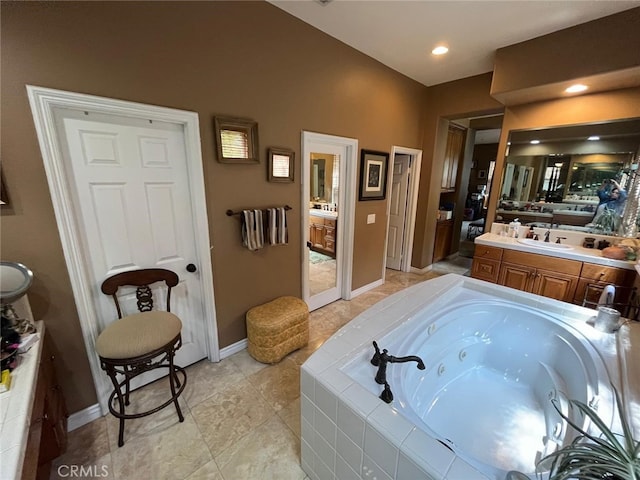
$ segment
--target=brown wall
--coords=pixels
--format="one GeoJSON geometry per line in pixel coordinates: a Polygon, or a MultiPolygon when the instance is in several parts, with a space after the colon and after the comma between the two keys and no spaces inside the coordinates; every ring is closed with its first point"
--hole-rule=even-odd
{"type": "Polygon", "coordinates": [[[432,263],[437,210],[440,202],[441,183],[444,157],[449,120],[502,112],[503,106],[489,95],[492,73],[480,75],[430,87],[425,106],[424,139],[422,144],[424,165],[421,173],[412,259],[412,267],[423,268],[432,263]]]}
{"type": "MultiPolygon", "coordinates": [[[[248,308],[280,295],[301,295],[301,213],[300,152],[301,130],[305,130],[356,138],[362,148],[389,152],[393,144],[419,149],[422,141],[421,113],[424,107],[426,88],[264,2],[1,2],[2,78],[2,166],[13,206],[2,211],[2,260],[23,262],[34,270],[35,282],[29,293],[36,319],[45,321],[61,358],[61,380],[72,413],[96,402],[91,376],[25,88],[29,84],[193,111],[199,114],[210,232],[214,248],[212,256],[220,346],[224,347],[245,338],[244,314],[248,308]],[[225,210],[291,204],[288,247],[250,252],[240,246],[238,219],[226,217],[225,210]],[[215,162],[211,122],[215,113],[252,118],[258,121],[262,165],[228,165],[215,162]],[[266,182],[266,147],[283,145],[296,150],[295,181],[292,185],[266,182]]],[[[357,202],[352,289],[380,280],[384,258],[386,201],[357,202]],[[367,226],[366,217],[375,212],[377,223],[367,226]]]]}
{"type": "Polygon", "coordinates": [[[638,7],[523,42],[498,49],[495,56],[493,81],[490,93],[497,98],[508,100],[515,92],[529,89],[530,100],[543,91],[545,87],[563,82],[585,81],[590,77],[600,76],[602,81],[607,81],[607,90],[632,86],[624,83],[635,80],[634,86],[640,73],[640,36],[637,29],[640,24],[640,7],[638,7]],[[610,72],[625,72],[612,78],[610,72]]]}

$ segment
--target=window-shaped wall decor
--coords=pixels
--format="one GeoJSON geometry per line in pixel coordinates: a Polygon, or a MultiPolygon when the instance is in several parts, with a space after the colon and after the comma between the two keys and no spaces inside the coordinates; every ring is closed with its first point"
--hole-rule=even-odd
{"type": "Polygon", "coordinates": [[[222,163],[259,163],[258,136],[258,123],[252,120],[232,117],[214,116],[215,133],[218,161],[222,163]]]}
{"type": "Polygon", "coordinates": [[[268,180],[271,182],[294,182],[294,152],[289,149],[272,147],[268,149],[268,180]]]}

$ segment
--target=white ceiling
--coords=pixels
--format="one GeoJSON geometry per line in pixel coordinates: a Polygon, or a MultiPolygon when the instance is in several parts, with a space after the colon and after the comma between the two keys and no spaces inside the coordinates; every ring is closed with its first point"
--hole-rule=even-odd
{"type": "Polygon", "coordinates": [[[427,86],[433,85],[492,71],[494,54],[497,49],[625,10],[640,6],[640,1],[612,0],[514,0],[508,1],[460,0],[334,0],[324,5],[318,0],[268,0],[274,5],[403,74],[427,86]],[[451,48],[447,55],[440,57],[431,56],[431,49],[442,41],[451,48]]]}

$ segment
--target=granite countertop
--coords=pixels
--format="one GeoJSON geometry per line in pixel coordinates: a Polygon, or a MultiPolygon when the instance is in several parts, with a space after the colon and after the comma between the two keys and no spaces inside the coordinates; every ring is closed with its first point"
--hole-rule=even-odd
{"type": "Polygon", "coordinates": [[[319,209],[310,209],[309,212],[310,215],[319,217],[326,218],[336,219],[338,216],[338,212],[336,211],[331,211],[319,209]]]}
{"type": "MultiPolygon", "coordinates": [[[[572,232],[552,230],[552,243],[557,236],[567,237],[566,245],[571,245],[572,249],[568,250],[561,250],[555,249],[545,246],[544,242],[540,239],[540,246],[533,246],[520,243],[517,239],[493,233],[486,233],[475,238],[474,242],[479,245],[483,245],[509,249],[561,258],[574,260],[607,266],[627,269],[631,270],[636,269],[636,261],[630,261],[616,260],[603,257],[601,250],[585,248],[576,243],[585,235],[572,232]]],[[[539,234],[541,238],[543,234],[539,234]]]]}

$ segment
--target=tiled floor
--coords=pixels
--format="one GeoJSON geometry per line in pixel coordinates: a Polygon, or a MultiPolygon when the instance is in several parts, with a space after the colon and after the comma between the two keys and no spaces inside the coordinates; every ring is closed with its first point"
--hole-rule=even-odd
{"type": "MultiPolygon", "coordinates": [[[[299,366],[334,332],[370,306],[389,295],[409,286],[445,273],[466,273],[472,260],[460,257],[451,261],[437,263],[431,271],[422,275],[388,270],[385,284],[350,301],[338,301],[310,314],[310,341],[308,346],[291,354],[276,365],[269,366],[256,362],[244,350],[217,363],[202,361],[187,368],[188,382],[180,401],[186,419],[180,424],[174,409],[170,407],[146,418],[126,422],[125,446],[117,448],[118,423],[110,414],[70,433],[68,452],[54,462],[50,479],[69,478],[75,465],[75,478],[196,480],[307,479],[300,465],[300,433],[299,366]]],[[[169,389],[160,380],[133,393],[133,401],[150,405],[169,389]]]]}

